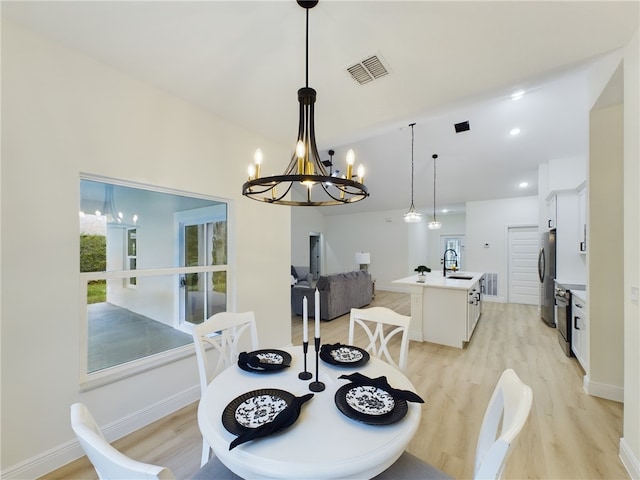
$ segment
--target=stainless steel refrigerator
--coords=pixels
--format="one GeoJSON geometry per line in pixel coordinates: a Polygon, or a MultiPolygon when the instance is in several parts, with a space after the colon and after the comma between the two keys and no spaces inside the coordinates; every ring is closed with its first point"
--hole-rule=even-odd
{"type": "Polygon", "coordinates": [[[538,260],[538,273],[541,284],[540,294],[541,318],[544,323],[551,327],[555,327],[554,308],[555,307],[554,282],[556,275],[556,230],[552,228],[549,232],[545,232],[542,237],[542,246],[539,253],[538,260]]]}

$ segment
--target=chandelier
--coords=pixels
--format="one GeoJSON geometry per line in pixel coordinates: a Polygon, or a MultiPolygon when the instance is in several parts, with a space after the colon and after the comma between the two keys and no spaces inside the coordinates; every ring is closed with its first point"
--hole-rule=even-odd
{"type": "Polygon", "coordinates": [[[409,125],[411,128],[411,203],[410,208],[408,212],[404,214],[404,221],[407,223],[413,223],[420,222],[422,218],[421,214],[415,210],[414,201],[414,130],[415,122],[409,125]]]}
{"type": "Polygon", "coordinates": [[[309,10],[317,5],[318,0],[297,0],[298,5],[306,10],[306,85],[298,91],[299,113],[299,123],[296,147],[288,166],[282,175],[261,176],[262,153],[260,149],[256,150],[253,163],[248,170],[248,181],[243,184],[242,194],[255,200],[276,204],[294,206],[319,206],[338,205],[356,202],[365,199],[369,194],[364,182],[364,168],[360,164],[354,176],[353,167],[355,156],[353,150],[349,150],[346,157],[346,175],[338,176],[327,172],[325,165],[318,154],[315,137],[314,120],[314,105],[316,98],[316,91],[308,86],[309,10]],[[302,185],[306,191],[306,199],[302,201],[285,200],[294,184],[302,185]]]}
{"type": "MultiPolygon", "coordinates": [[[[118,209],[115,202],[114,189],[114,185],[110,184],[104,184],[105,197],[101,209],[94,212],[95,216],[104,218],[107,225],[128,228],[136,226],[138,221],[138,215],[134,214],[129,218],[125,217],[122,211],[118,209]]],[[[84,212],[80,211],[80,216],[84,217],[84,212]]]]}
{"type": "Polygon", "coordinates": [[[440,229],[442,225],[441,222],[437,221],[436,214],[436,160],[439,156],[437,154],[433,154],[432,157],[434,161],[434,170],[433,193],[433,220],[428,223],[428,228],[433,230],[436,229],[440,229]]]}

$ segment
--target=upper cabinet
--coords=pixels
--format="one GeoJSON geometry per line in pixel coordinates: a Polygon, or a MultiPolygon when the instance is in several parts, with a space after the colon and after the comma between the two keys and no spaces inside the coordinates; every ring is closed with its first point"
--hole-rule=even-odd
{"type": "Polygon", "coordinates": [[[557,226],[557,196],[553,193],[547,200],[547,208],[548,212],[547,227],[549,229],[555,229],[557,226]]]}
{"type": "Polygon", "coordinates": [[[576,189],[551,192],[546,200],[549,208],[549,228],[556,229],[556,278],[565,283],[586,284],[586,265],[585,261],[586,245],[584,238],[584,225],[582,217],[580,202],[584,199],[576,189]],[[580,245],[584,245],[585,251],[580,251],[580,245]]]}
{"type": "Polygon", "coordinates": [[[586,254],[587,250],[587,215],[586,211],[587,203],[587,196],[586,183],[578,189],[578,206],[579,210],[578,221],[578,237],[579,241],[578,245],[578,249],[581,254],[586,254]]]}

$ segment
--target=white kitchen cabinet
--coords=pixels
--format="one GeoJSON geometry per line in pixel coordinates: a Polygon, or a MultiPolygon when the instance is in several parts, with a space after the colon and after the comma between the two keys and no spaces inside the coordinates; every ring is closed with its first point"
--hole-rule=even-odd
{"type": "Polygon", "coordinates": [[[481,284],[484,274],[476,272],[463,272],[451,273],[445,278],[441,272],[430,272],[424,282],[417,282],[417,275],[396,280],[392,283],[408,286],[411,294],[411,317],[410,336],[412,340],[429,342],[459,348],[464,348],[465,343],[469,341],[474,331],[481,313],[481,284]]]}
{"type": "Polygon", "coordinates": [[[581,239],[580,233],[580,211],[578,191],[574,189],[554,192],[546,200],[555,199],[556,211],[556,277],[561,283],[586,284],[586,267],[585,256],[578,251],[581,239]]]}
{"type": "Polygon", "coordinates": [[[587,201],[587,197],[586,186],[579,189],[578,194],[579,209],[578,236],[579,240],[578,249],[581,254],[586,254],[587,250],[587,215],[586,211],[587,201]]]}
{"type": "Polygon", "coordinates": [[[557,196],[554,194],[547,198],[547,207],[548,211],[547,228],[552,229],[557,227],[557,196]]]}
{"type": "Polygon", "coordinates": [[[469,341],[474,331],[481,313],[480,307],[481,301],[480,283],[478,280],[467,292],[467,332],[466,341],[469,341]]]}
{"type": "Polygon", "coordinates": [[[588,310],[586,300],[586,295],[584,299],[572,292],[572,306],[571,310],[572,334],[572,350],[582,367],[588,375],[589,371],[589,325],[588,310]]]}

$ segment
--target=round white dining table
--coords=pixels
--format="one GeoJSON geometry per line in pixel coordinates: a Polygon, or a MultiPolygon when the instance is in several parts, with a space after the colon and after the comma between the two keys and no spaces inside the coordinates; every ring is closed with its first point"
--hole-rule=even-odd
{"type": "Polygon", "coordinates": [[[390,385],[395,388],[416,391],[404,374],[389,364],[372,356],[366,364],[356,368],[329,365],[319,359],[319,380],[325,383],[325,389],[303,404],[299,418],[293,425],[277,433],[242,444],[231,450],[228,445],[237,437],[225,429],[222,422],[223,411],[227,405],[239,396],[254,390],[276,388],[300,396],[310,393],[309,384],[315,379],[315,353],[311,345],[308,354],[308,370],[314,373],[314,379],[301,381],[297,374],[303,370],[302,346],[281,348],[292,355],[291,367],[276,372],[262,373],[247,372],[234,365],[221,372],[210,384],[201,399],[198,410],[198,423],[203,436],[212,448],[216,456],[233,472],[246,479],[368,479],[382,472],[397,460],[415,434],[420,421],[422,403],[407,402],[408,410],[404,418],[390,425],[371,425],[349,418],[338,410],[334,398],[337,389],[350,382],[338,376],[358,372],[372,378],[385,375],[390,385]]]}

